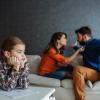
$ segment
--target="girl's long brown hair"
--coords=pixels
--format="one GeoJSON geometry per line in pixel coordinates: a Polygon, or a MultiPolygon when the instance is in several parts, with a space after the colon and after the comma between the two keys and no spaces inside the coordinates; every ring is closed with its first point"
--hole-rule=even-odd
{"type": "Polygon", "coordinates": [[[0,50],[0,54],[3,55],[4,51],[11,51],[15,45],[20,44],[26,45],[25,44],[20,38],[15,36],[11,36],[11,37],[6,38],[2,44],[0,50]]]}
{"type": "MultiPolygon", "coordinates": [[[[53,34],[49,43],[48,43],[47,47],[44,51],[44,53],[47,53],[51,47],[55,48],[55,49],[58,53],[59,51],[56,46],[57,44],[57,40],[61,40],[59,39],[63,36],[61,35],[65,35],[66,39],[67,38],[67,34],[63,32],[57,32],[53,34]]],[[[63,46],[60,50],[60,53],[63,53],[64,47],[63,46]]]]}

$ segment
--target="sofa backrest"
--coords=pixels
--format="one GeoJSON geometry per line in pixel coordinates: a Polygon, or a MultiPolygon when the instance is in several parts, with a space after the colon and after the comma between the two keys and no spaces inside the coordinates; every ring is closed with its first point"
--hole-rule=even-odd
{"type": "MultiPolygon", "coordinates": [[[[37,70],[39,66],[41,59],[42,58],[38,55],[26,55],[29,63],[30,65],[30,73],[33,74],[31,73],[37,74],[37,70]]],[[[75,60],[74,60],[70,63],[74,66],[78,65],[82,65],[83,61],[82,63],[82,56],[77,56],[79,57],[75,58],[75,60]]]]}
{"type": "Polygon", "coordinates": [[[71,63],[73,66],[82,65],[83,65],[83,60],[82,55],[78,55],[71,63]]]}
{"type": "Polygon", "coordinates": [[[36,74],[37,73],[37,69],[38,69],[41,59],[42,58],[38,55],[26,55],[27,58],[30,66],[30,73],[35,73],[36,74]]]}

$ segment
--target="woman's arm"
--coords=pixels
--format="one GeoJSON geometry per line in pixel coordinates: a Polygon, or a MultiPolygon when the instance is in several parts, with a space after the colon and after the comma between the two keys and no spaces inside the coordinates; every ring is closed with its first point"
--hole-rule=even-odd
{"type": "Polygon", "coordinates": [[[68,63],[69,63],[74,60],[79,53],[84,51],[84,47],[82,47],[78,49],[77,50],[73,55],[69,57],[65,57],[65,62],[68,63]]]}
{"type": "Polygon", "coordinates": [[[78,49],[73,55],[69,57],[65,57],[62,55],[58,53],[54,50],[50,50],[49,53],[49,57],[53,59],[59,63],[64,64],[69,64],[80,52],[84,51],[83,47],[82,47],[78,49]]]}

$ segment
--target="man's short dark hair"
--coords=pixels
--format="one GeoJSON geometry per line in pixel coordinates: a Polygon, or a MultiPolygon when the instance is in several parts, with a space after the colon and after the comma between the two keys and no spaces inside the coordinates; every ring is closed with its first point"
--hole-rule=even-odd
{"type": "Polygon", "coordinates": [[[91,34],[91,30],[88,26],[84,26],[76,30],[75,31],[76,34],[79,33],[82,35],[88,34],[87,35],[91,36],[92,32],[91,34]]]}

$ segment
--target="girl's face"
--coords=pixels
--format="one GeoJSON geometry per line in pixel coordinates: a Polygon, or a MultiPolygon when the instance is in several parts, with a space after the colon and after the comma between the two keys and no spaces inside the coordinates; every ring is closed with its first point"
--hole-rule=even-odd
{"type": "Polygon", "coordinates": [[[21,44],[16,44],[18,45],[15,45],[11,51],[9,53],[9,57],[15,56],[16,57],[21,61],[25,59],[25,45],[21,44]]]}
{"type": "Polygon", "coordinates": [[[61,40],[56,41],[58,42],[58,45],[65,46],[66,46],[67,42],[66,36],[65,35],[61,35],[63,36],[59,39],[61,40]]]}

